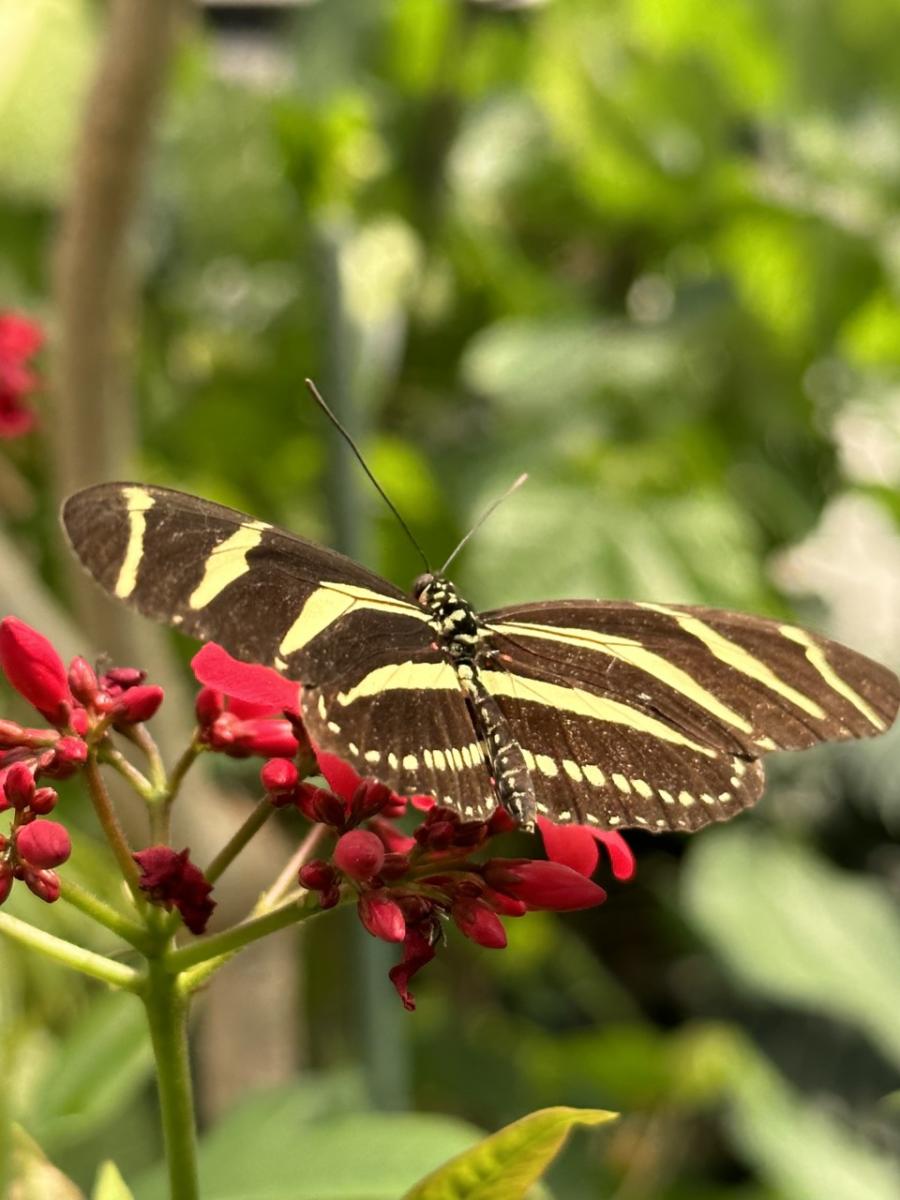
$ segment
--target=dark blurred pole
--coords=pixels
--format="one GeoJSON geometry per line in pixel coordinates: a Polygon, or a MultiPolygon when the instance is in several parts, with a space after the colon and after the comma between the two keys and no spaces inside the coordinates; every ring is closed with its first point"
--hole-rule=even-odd
{"type": "MultiPolygon", "coordinates": [[[[397,957],[397,949],[375,939],[356,921],[352,940],[353,965],[357,986],[352,990],[357,1000],[361,1059],[372,1106],[384,1110],[404,1110],[410,1107],[410,1057],[404,1011],[386,976],[397,957]]],[[[360,440],[362,421],[354,399],[353,372],[355,359],[353,330],[347,315],[341,275],[341,249],[346,234],[339,223],[321,222],[315,238],[324,315],[322,374],[318,383],[328,404],[356,441],[360,440]]],[[[337,430],[329,424],[326,431],[327,457],[326,493],[334,547],[364,562],[369,541],[365,516],[370,498],[362,490],[369,486],[351,452],[337,430]]]]}

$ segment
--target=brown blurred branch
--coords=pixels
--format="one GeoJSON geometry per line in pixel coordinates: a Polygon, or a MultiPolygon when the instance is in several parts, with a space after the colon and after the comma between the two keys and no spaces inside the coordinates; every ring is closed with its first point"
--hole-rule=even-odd
{"type": "MultiPolygon", "coordinates": [[[[54,368],[55,479],[60,498],[76,488],[118,472],[132,457],[134,437],[131,425],[133,406],[124,396],[122,360],[128,340],[130,273],[127,258],[127,235],[137,209],[144,167],[152,141],[153,122],[174,48],[183,0],[112,0],[108,6],[107,27],[87,102],[74,166],[72,190],[62,216],[55,265],[55,305],[58,316],[54,368]]],[[[89,633],[96,633],[102,620],[107,641],[109,613],[99,611],[95,594],[80,575],[72,575],[72,594],[76,609],[89,633]]]]}

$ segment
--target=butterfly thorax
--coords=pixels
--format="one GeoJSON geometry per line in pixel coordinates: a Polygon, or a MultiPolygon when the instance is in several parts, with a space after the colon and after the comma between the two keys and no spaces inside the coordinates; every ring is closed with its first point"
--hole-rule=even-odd
{"type": "Polygon", "coordinates": [[[431,614],[430,626],[439,645],[457,662],[469,662],[475,660],[487,637],[487,632],[471,605],[460,596],[452,583],[438,576],[422,576],[414,586],[414,594],[419,604],[431,614]]]}

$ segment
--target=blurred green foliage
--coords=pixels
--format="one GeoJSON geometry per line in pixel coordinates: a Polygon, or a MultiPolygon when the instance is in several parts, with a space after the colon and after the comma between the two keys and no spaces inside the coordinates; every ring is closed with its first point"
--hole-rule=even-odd
{"type": "MultiPolygon", "coordinates": [[[[441,561],[481,508],[524,469],[531,482],[497,513],[459,560],[456,579],[478,606],[570,593],[712,603],[778,614],[794,610],[822,629],[849,610],[840,632],[875,654],[900,657],[895,611],[900,479],[900,125],[900,46],[894,0],[559,0],[533,4],[422,0],[334,0],[303,6],[276,28],[197,25],[178,56],[134,242],[143,293],[134,372],[142,432],[139,458],[120,471],[215,497],[327,541],[337,508],[350,509],[364,558],[402,584],[418,565],[391,518],[355,477],[336,496],[327,432],[302,391],[312,374],[358,429],[372,465],[434,560],[441,561]],[[840,572],[852,548],[827,530],[853,502],[853,571],[840,572]],[[783,552],[814,534],[825,539],[813,564],[783,552]]],[[[535,1107],[565,1103],[622,1110],[624,1119],[594,1141],[581,1134],[550,1177],[560,1200],[888,1200],[900,1193],[899,998],[900,742],[778,761],[759,812],[692,841],[634,836],[640,875],[599,913],[511,924],[511,949],[496,957],[455,942],[421,981],[419,1013],[406,1024],[414,1045],[416,1106],[494,1127],[535,1107]]],[[[88,990],[0,944],[0,997],[19,1023],[20,1116],[42,1145],[85,1186],[110,1145],[128,1178],[158,1153],[151,1104],[125,1104],[146,1079],[145,1046],[117,1008],[91,1013],[88,990]],[[94,1070],[108,1055],[126,1064],[112,1091],[96,1091],[94,1070]]],[[[48,317],[49,235],[69,179],[76,114],[102,12],[81,0],[1,1],[0,26],[0,298],[48,317]]],[[[324,1081],[349,1061],[346,943],[310,939],[310,1043],[324,1081]]],[[[50,527],[49,461],[38,439],[2,450],[36,492],[36,512],[8,522],[22,540],[50,527]]]]}

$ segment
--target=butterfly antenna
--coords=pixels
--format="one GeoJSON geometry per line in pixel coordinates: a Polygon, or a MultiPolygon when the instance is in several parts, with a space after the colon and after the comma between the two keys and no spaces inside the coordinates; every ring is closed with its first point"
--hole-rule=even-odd
{"type": "Polygon", "coordinates": [[[459,543],[441,568],[440,575],[444,574],[449,566],[469,540],[501,504],[506,500],[526,482],[528,478],[527,472],[519,476],[501,496],[492,502],[479,518],[474,525],[459,543]]]}
{"type": "Polygon", "coordinates": [[[304,382],[311,395],[347,443],[369,479],[398,521],[422,560],[426,570],[430,572],[431,568],[424,552],[397,508],[392,502],[366,463],[352,436],[326,403],[313,380],[307,377],[304,382]]]}

